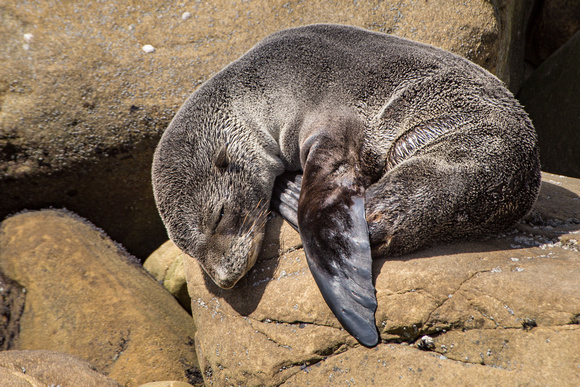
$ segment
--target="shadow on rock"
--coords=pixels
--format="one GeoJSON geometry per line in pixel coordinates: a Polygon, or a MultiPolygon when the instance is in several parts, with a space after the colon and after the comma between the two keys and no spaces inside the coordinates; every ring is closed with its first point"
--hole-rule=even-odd
{"type": "Polygon", "coordinates": [[[222,289],[217,286],[205,271],[203,273],[204,283],[210,293],[222,298],[226,302],[238,313],[243,316],[248,316],[254,312],[260,302],[270,280],[272,280],[275,272],[278,266],[280,252],[285,250],[281,246],[281,240],[277,237],[283,233],[281,231],[285,221],[278,215],[272,215],[266,226],[266,233],[261,251],[256,264],[232,289],[222,289]],[[248,294],[244,289],[252,288],[252,295],[248,294]]]}

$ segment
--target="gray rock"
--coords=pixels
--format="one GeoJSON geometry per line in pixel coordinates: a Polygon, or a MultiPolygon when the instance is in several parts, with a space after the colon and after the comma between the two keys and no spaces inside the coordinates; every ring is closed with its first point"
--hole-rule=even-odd
{"type": "Polygon", "coordinates": [[[580,28],[580,2],[577,0],[545,0],[541,1],[536,1],[536,10],[530,22],[528,37],[526,44],[526,60],[537,67],[570,39],[580,28]]]}
{"type": "Polygon", "coordinates": [[[544,171],[576,177],[580,177],[580,35],[578,31],[570,40],[541,65],[523,85],[518,97],[531,117],[538,134],[542,167],[544,171]]]}

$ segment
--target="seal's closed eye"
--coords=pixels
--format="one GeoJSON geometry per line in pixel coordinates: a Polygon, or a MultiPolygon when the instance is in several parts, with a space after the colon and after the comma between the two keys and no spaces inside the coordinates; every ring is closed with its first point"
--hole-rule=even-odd
{"type": "Polygon", "coordinates": [[[216,167],[220,169],[225,169],[228,167],[229,163],[229,158],[227,150],[227,145],[225,144],[220,147],[220,148],[218,152],[216,153],[213,161],[216,167]]]}
{"type": "Polygon", "coordinates": [[[221,203],[213,213],[211,219],[210,227],[212,235],[216,233],[216,230],[224,216],[224,208],[225,208],[223,203],[221,203]]]}

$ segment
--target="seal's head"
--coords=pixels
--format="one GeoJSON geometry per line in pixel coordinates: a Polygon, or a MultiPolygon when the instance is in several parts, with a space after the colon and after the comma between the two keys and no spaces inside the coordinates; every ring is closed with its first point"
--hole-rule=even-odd
{"type": "Polygon", "coordinates": [[[155,152],[152,175],[156,203],[170,238],[184,253],[196,259],[217,285],[223,288],[230,288],[254,265],[260,249],[268,213],[273,181],[271,168],[261,168],[259,157],[241,146],[228,144],[225,139],[212,138],[201,130],[183,130],[177,125],[171,125],[162,138],[155,152]]]}

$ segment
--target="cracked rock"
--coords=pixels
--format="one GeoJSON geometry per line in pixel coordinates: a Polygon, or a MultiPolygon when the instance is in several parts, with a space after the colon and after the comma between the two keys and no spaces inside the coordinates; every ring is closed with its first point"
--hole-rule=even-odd
{"type": "MultiPolygon", "coordinates": [[[[310,273],[296,231],[275,216],[267,226],[266,245],[254,268],[231,290],[217,288],[193,259],[186,257],[184,261],[196,328],[196,348],[206,383],[256,385],[327,385],[341,382],[360,385],[405,383],[420,384],[428,382],[470,384],[476,381],[492,384],[565,384],[577,377],[577,367],[580,363],[580,325],[575,323],[580,312],[580,293],[577,288],[580,269],[580,253],[556,243],[578,233],[580,224],[562,222],[550,230],[534,229],[525,220],[511,233],[481,241],[435,247],[404,256],[375,260],[373,270],[378,302],[376,321],[382,341],[375,349],[362,348],[340,325],[323,300],[310,273]],[[537,239],[547,238],[553,243],[545,247],[535,243],[512,248],[514,237],[537,239]],[[416,346],[404,345],[418,340],[430,351],[422,351],[416,346]],[[280,257],[271,258],[277,250],[280,257]]],[[[535,219],[564,219],[580,217],[580,180],[544,174],[541,192],[534,209],[535,219]]]]}

